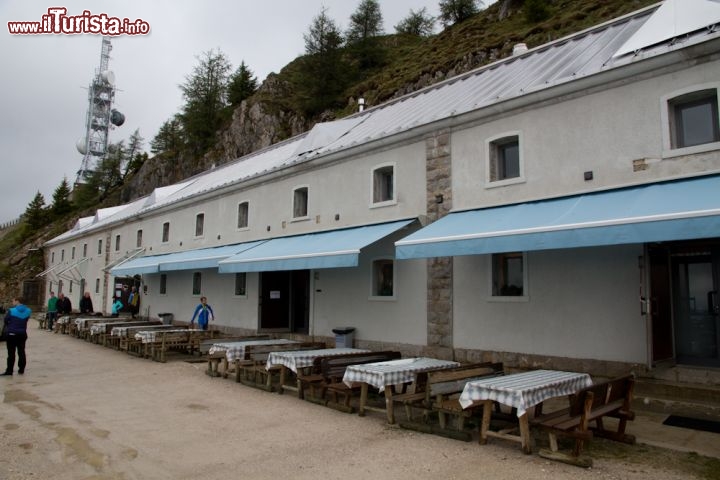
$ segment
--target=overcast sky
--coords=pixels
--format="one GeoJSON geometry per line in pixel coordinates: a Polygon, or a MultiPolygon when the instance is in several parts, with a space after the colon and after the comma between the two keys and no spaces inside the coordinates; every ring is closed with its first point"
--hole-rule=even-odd
{"type": "MultiPolygon", "coordinates": [[[[0,34],[0,156],[3,166],[0,191],[0,224],[21,215],[38,190],[44,195],[47,204],[52,203],[52,194],[65,176],[72,184],[83,159],[74,144],[83,137],[88,103],[87,88],[99,66],[102,37],[98,34],[11,35],[6,22],[26,21],[39,22],[51,7],[66,6],[68,15],[77,16],[88,10],[94,15],[143,20],[151,26],[149,35],[113,36],[110,69],[115,75],[117,90],[114,107],[125,115],[126,123],[110,132],[110,142],[126,141],[136,128],[145,139],[146,151],[161,124],[180,110],[182,98],[178,87],[198,62],[196,57],[212,49],[219,49],[226,54],[234,69],[244,60],[261,82],[271,72],[276,72],[304,51],[303,35],[324,5],[343,31],[360,0],[128,0],[122,2],[105,0],[65,0],[61,2],[29,0],[0,0],[0,16],[3,30],[0,34]]],[[[386,33],[394,32],[393,27],[413,9],[426,8],[431,15],[438,16],[438,0],[380,0],[386,33]]]]}

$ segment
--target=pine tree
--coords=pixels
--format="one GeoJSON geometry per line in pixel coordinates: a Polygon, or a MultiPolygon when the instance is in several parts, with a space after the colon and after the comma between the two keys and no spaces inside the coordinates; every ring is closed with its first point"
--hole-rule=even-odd
{"type": "Polygon", "coordinates": [[[479,12],[479,5],[483,5],[483,2],[479,0],[440,0],[439,4],[440,10],[440,19],[443,24],[447,26],[459,23],[471,17],[479,12]]]}
{"type": "Polygon", "coordinates": [[[171,119],[164,122],[160,128],[157,134],[150,143],[151,153],[156,154],[166,153],[170,155],[177,155],[183,149],[186,142],[180,118],[177,114],[171,119]]]}
{"type": "Polygon", "coordinates": [[[377,0],[362,0],[357,8],[350,18],[350,25],[346,34],[346,39],[349,44],[379,36],[383,33],[383,19],[379,4],[377,0]]]}
{"type": "Polygon", "coordinates": [[[47,216],[44,208],[45,204],[44,196],[38,191],[32,201],[28,205],[24,214],[24,218],[29,228],[36,229],[45,225],[47,216]]]}
{"type": "Polygon", "coordinates": [[[136,129],[129,139],[129,144],[123,153],[124,153],[122,163],[124,166],[122,176],[122,181],[131,173],[137,172],[141,167],[144,160],[142,149],[144,144],[144,138],[139,133],[139,129],[136,129]]]}
{"type": "Polygon", "coordinates": [[[60,185],[55,190],[53,194],[53,201],[51,210],[53,216],[61,216],[66,214],[71,211],[72,211],[73,207],[70,197],[71,190],[66,177],[64,177],[60,185]]]}
{"type": "Polygon", "coordinates": [[[432,35],[435,27],[435,18],[427,13],[425,6],[416,12],[411,9],[408,16],[399,22],[395,27],[396,33],[403,34],[426,37],[432,35]]]}
{"type": "Polygon", "coordinates": [[[258,87],[258,83],[257,79],[243,60],[238,68],[230,77],[228,89],[228,100],[231,106],[235,107],[240,105],[241,102],[254,94],[258,87]]]}

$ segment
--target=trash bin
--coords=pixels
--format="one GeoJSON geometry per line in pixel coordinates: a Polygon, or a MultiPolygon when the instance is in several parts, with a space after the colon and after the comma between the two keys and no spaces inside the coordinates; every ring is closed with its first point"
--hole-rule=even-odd
{"type": "Polygon", "coordinates": [[[354,333],[355,329],[354,327],[340,327],[332,329],[335,334],[335,344],[336,348],[352,348],[353,346],[354,333]]]}
{"type": "Polygon", "coordinates": [[[174,317],[173,313],[160,313],[158,314],[164,325],[172,325],[174,317]]]}

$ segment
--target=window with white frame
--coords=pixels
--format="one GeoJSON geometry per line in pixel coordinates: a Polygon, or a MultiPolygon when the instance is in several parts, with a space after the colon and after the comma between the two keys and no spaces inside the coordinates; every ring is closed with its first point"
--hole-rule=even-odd
{"type": "Polygon", "coordinates": [[[246,272],[235,273],[235,287],[234,296],[246,296],[246,272]]]}
{"type": "Polygon", "coordinates": [[[165,243],[169,242],[170,227],[170,223],[168,222],[164,222],[162,228],[162,242],[165,243]]]}
{"type": "Polygon", "coordinates": [[[238,204],[237,224],[237,228],[240,229],[248,228],[249,222],[249,202],[242,202],[238,204]]]}
{"type": "Polygon", "coordinates": [[[192,285],[192,294],[195,295],[200,295],[201,293],[202,280],[202,276],[200,272],[194,272],[193,274],[192,285]]]}
{"type": "Polygon", "coordinates": [[[384,165],[373,170],[373,175],[372,179],[373,185],[373,203],[378,204],[378,203],[393,202],[395,199],[395,178],[394,171],[395,169],[393,165],[384,165]]]}
{"type": "Polygon", "coordinates": [[[161,274],[160,277],[159,293],[163,295],[167,293],[167,274],[161,274]]]}
{"type": "Polygon", "coordinates": [[[204,213],[200,213],[196,215],[195,230],[195,237],[202,237],[204,234],[204,221],[205,215],[204,213]]]}
{"type": "Polygon", "coordinates": [[[308,187],[298,187],[293,192],[293,218],[297,219],[300,218],[306,218],[308,215],[308,187]]]}
{"type": "Polygon", "coordinates": [[[144,230],[140,229],[138,231],[137,229],[136,240],[136,247],[138,248],[142,247],[143,235],[143,231],[144,230]]]}
{"type": "Polygon", "coordinates": [[[492,297],[521,297],[526,295],[526,280],[525,257],[524,253],[519,252],[492,254],[492,297]]]}
{"type": "Polygon", "coordinates": [[[102,254],[102,248],[103,240],[101,239],[98,240],[98,245],[97,252],[98,254],[102,254]]]}
{"type": "Polygon", "coordinates": [[[100,279],[98,278],[96,278],[95,287],[95,293],[100,293],[100,279]]]}
{"type": "Polygon", "coordinates": [[[89,244],[85,243],[83,245],[83,258],[85,258],[87,257],[88,249],[88,245],[89,244]]]}
{"type": "Polygon", "coordinates": [[[488,178],[489,182],[498,182],[522,178],[522,171],[520,145],[520,138],[518,134],[514,134],[492,139],[488,141],[488,178]]]}
{"type": "Polygon", "coordinates": [[[116,235],[115,240],[115,252],[120,251],[120,243],[121,237],[120,235],[116,235]]]}
{"type": "Polygon", "coordinates": [[[372,290],[371,295],[377,297],[390,297],[394,296],[394,261],[391,259],[380,259],[373,261],[373,269],[372,290]]]}
{"type": "Polygon", "coordinates": [[[718,119],[718,98],[717,89],[711,88],[692,92],[677,96],[668,100],[668,114],[671,149],[676,149],[696,146],[720,141],[720,129],[718,119]]]}

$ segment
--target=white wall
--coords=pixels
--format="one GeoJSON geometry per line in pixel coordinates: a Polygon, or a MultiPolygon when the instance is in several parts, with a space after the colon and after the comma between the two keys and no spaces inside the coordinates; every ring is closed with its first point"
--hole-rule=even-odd
{"type": "Polygon", "coordinates": [[[490,294],[491,255],[457,257],[454,266],[454,347],[462,348],[615,361],[646,363],[647,357],[645,318],[640,315],[639,294],[640,272],[637,259],[643,252],[641,245],[528,252],[526,266],[528,277],[527,300],[492,298],[490,294]]]}

